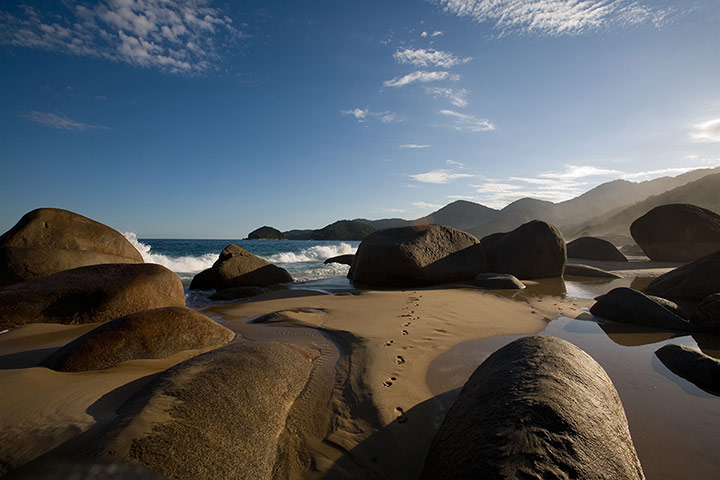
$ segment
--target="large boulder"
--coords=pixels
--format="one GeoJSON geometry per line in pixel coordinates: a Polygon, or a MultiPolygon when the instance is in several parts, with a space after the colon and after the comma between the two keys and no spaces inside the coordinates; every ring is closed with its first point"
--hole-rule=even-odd
{"type": "Polygon", "coordinates": [[[581,237],[572,241],[567,244],[567,256],[572,258],[587,259],[605,261],[614,261],[627,262],[627,258],[609,241],[595,237],[581,237]]]}
{"type": "Polygon", "coordinates": [[[487,263],[482,246],[474,236],[450,227],[438,225],[423,225],[384,229],[372,233],[365,238],[359,246],[349,275],[352,281],[375,286],[392,287],[431,285],[473,279],[478,273],[487,271],[487,263]]]}
{"type": "Polygon", "coordinates": [[[520,338],[492,354],[474,372],[451,407],[431,445],[422,475],[422,479],[495,478],[526,478],[643,479],[643,472],[628,430],[628,424],[619,396],[603,368],[585,352],[564,340],[542,335],[520,338]]]}
{"type": "Polygon", "coordinates": [[[278,342],[242,342],[232,344],[193,358],[166,371],[118,410],[119,418],[86,446],[85,455],[100,455],[114,461],[130,461],[139,463],[168,478],[181,479],[225,479],[230,478],[275,479],[275,469],[284,462],[282,446],[288,435],[284,433],[294,403],[306,386],[321,352],[309,345],[278,342]],[[149,428],[136,428],[145,424],[149,428]]]}
{"type": "Polygon", "coordinates": [[[165,358],[183,350],[196,349],[225,345],[236,337],[233,332],[205,316],[186,307],[163,307],[139,312],[116,319],[102,325],[64,346],[46,362],[54,370],[69,372],[106,369],[128,360],[165,358]]]}
{"type": "Polygon", "coordinates": [[[627,287],[620,287],[612,290],[606,294],[598,297],[596,303],[591,307],[590,311],[593,315],[610,320],[662,329],[667,329],[685,331],[696,331],[700,329],[680,316],[681,309],[676,305],[672,307],[670,303],[661,299],[657,299],[627,287]]]}
{"type": "Polygon", "coordinates": [[[630,229],[633,238],[651,260],[661,261],[690,262],[713,252],[720,250],[720,215],[706,209],[694,205],[684,204],[670,204],[657,206],[631,224],[630,229]]]}
{"type": "Polygon", "coordinates": [[[706,297],[715,293],[720,293],[720,250],[679,267],[656,278],[646,287],[645,292],[651,295],[672,299],[702,300],[706,297]]]}
{"type": "Polygon", "coordinates": [[[284,269],[272,264],[234,244],[230,244],[221,251],[219,258],[210,269],[206,269],[195,276],[190,285],[189,289],[207,290],[214,289],[219,290],[234,287],[257,286],[262,287],[282,283],[288,283],[293,281],[289,273],[284,269]]]}
{"type": "Polygon", "coordinates": [[[490,271],[498,273],[509,273],[522,280],[526,279],[556,277],[562,277],[567,260],[566,244],[560,231],[555,227],[543,221],[534,220],[523,225],[508,233],[497,233],[484,237],[481,241],[486,253],[490,271]]]}
{"type": "Polygon", "coordinates": [[[115,263],[143,263],[143,257],[122,234],[107,226],[85,217],[66,210],[51,208],[41,208],[28,213],[21,218],[16,225],[0,237],[0,286],[13,284],[42,277],[65,270],[89,265],[115,263]]]}
{"type": "Polygon", "coordinates": [[[682,345],[670,344],[662,347],[655,352],[658,357],[666,367],[681,377],[689,381],[705,391],[716,395],[720,395],[720,361],[716,359],[682,345]]]}
{"type": "Polygon", "coordinates": [[[0,328],[13,327],[28,323],[47,323],[78,324],[110,321],[139,311],[168,306],[185,306],[184,290],[180,278],[173,272],[162,266],[154,264],[101,264],[71,269],[40,278],[16,284],[0,289],[0,328]]]}

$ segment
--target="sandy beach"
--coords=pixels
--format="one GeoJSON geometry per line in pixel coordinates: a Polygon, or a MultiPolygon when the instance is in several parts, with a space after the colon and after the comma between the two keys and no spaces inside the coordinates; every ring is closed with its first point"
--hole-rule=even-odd
{"type": "MultiPolygon", "coordinates": [[[[357,290],[331,295],[311,288],[271,292],[244,303],[213,306],[199,310],[237,333],[236,342],[262,342],[270,340],[311,346],[318,352],[309,380],[289,410],[278,453],[287,459],[278,476],[292,478],[418,478],[430,443],[445,414],[467,377],[490,353],[520,336],[539,333],[565,338],[587,351],[607,370],[622,398],[641,462],[648,478],[710,477],[720,466],[720,451],[712,437],[720,425],[720,406],[715,398],[666,370],[652,352],[670,339],[717,355],[714,338],[683,336],[641,327],[598,322],[587,311],[595,296],[617,286],[629,286],[639,276],[653,276],[670,268],[642,261],[621,265],[591,262],[623,276],[610,282],[593,279],[547,279],[529,283],[525,291],[500,291],[445,287],[393,290],[357,290]]],[[[78,373],[58,373],[42,366],[42,361],[57,348],[96,326],[28,325],[0,335],[0,388],[4,393],[0,399],[0,461],[4,472],[28,464],[17,472],[24,475],[70,457],[116,416],[117,409],[158,373],[199,354],[201,350],[184,351],[166,359],[128,361],[107,370],[78,373]]],[[[160,408],[146,429],[167,420],[160,408]]]]}

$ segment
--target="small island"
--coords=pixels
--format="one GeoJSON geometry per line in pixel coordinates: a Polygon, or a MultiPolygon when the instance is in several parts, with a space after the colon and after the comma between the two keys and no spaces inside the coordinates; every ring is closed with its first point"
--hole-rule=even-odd
{"type": "Polygon", "coordinates": [[[285,234],[277,229],[269,226],[264,226],[259,228],[248,234],[248,240],[285,240],[286,238],[285,234]]]}
{"type": "Polygon", "coordinates": [[[375,228],[365,223],[349,220],[340,220],[312,233],[310,237],[311,240],[342,240],[351,241],[355,240],[359,241],[364,239],[367,235],[375,231],[375,228]]]}

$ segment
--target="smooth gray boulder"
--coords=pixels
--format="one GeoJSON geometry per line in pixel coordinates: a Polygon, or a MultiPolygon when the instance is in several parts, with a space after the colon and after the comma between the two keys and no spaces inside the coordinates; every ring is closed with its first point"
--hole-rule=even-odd
{"type": "Polygon", "coordinates": [[[588,259],[606,261],[615,261],[626,262],[628,261],[624,254],[619,251],[611,242],[597,237],[581,237],[572,241],[567,244],[567,256],[571,258],[588,259]]]}
{"type": "Polygon", "coordinates": [[[557,228],[543,221],[534,220],[523,225],[508,233],[497,233],[484,237],[481,241],[487,255],[489,272],[509,273],[521,280],[562,276],[567,260],[566,245],[562,235],[557,228]]]}
{"type": "Polygon", "coordinates": [[[643,479],[643,472],[628,430],[628,424],[619,396],[603,368],[585,352],[566,341],[552,337],[530,336],[515,341],[495,352],[478,367],[467,382],[447,414],[431,445],[421,478],[427,480],[482,478],[503,479],[581,478],[586,479],[643,479]]]}
{"type": "Polygon", "coordinates": [[[206,316],[186,307],[166,307],[138,312],[103,324],[59,349],[46,363],[56,371],[73,372],[106,369],[128,360],[165,358],[183,350],[198,349],[224,345],[232,341],[235,336],[234,332],[220,325],[206,316]]]}
{"type": "Polygon", "coordinates": [[[40,208],[25,214],[16,225],[0,237],[0,286],[8,285],[38,278],[62,271],[94,264],[143,263],[143,257],[122,234],[107,226],[85,217],[66,210],[51,208],[40,208]]]}
{"type": "Polygon", "coordinates": [[[650,259],[657,261],[690,262],[706,255],[720,250],[720,216],[714,212],[694,205],[686,204],[668,204],[656,207],[633,222],[630,227],[632,237],[650,259]]]}
{"type": "Polygon", "coordinates": [[[201,272],[192,279],[189,289],[208,290],[213,289],[220,290],[228,288],[257,286],[262,287],[282,283],[289,283],[293,281],[289,273],[284,269],[272,264],[234,244],[231,244],[225,247],[212,267],[201,272]]]}
{"type": "Polygon", "coordinates": [[[616,274],[595,267],[578,264],[567,264],[564,272],[564,276],[571,276],[588,277],[612,279],[623,278],[616,274]]]}
{"type": "Polygon", "coordinates": [[[119,409],[117,418],[85,446],[83,455],[104,457],[111,461],[129,461],[136,462],[168,478],[193,480],[202,479],[273,479],[278,462],[282,461],[281,446],[285,440],[284,430],[293,404],[306,386],[320,352],[311,345],[274,341],[260,342],[240,341],[193,358],[164,372],[119,409]],[[144,424],[148,428],[136,428],[144,424]]]}
{"type": "Polygon", "coordinates": [[[638,291],[625,287],[620,287],[612,290],[606,294],[598,297],[596,303],[590,308],[590,312],[596,316],[610,320],[662,329],[667,329],[683,331],[696,331],[700,329],[674,312],[673,309],[638,291]]]}
{"type": "Polygon", "coordinates": [[[0,328],[14,327],[29,323],[45,323],[78,324],[110,321],[139,311],[170,306],[185,307],[185,295],[181,281],[177,274],[162,266],[155,264],[99,264],[67,270],[44,277],[16,284],[0,289],[0,328]]]}
{"type": "Polygon", "coordinates": [[[437,225],[390,228],[371,233],[362,241],[357,251],[349,276],[353,282],[376,286],[393,287],[432,285],[473,279],[479,273],[487,271],[487,263],[482,246],[474,236],[450,227],[437,225]]]}
{"type": "Polygon", "coordinates": [[[655,353],[665,366],[676,374],[694,384],[699,388],[715,395],[720,395],[720,361],[702,353],[691,349],[682,345],[670,344],[664,346],[656,351],[655,353]]]}
{"type": "Polygon", "coordinates": [[[718,251],[681,266],[656,278],[646,287],[645,292],[648,294],[670,299],[683,299],[699,301],[715,293],[720,293],[720,251],[718,251]]]}

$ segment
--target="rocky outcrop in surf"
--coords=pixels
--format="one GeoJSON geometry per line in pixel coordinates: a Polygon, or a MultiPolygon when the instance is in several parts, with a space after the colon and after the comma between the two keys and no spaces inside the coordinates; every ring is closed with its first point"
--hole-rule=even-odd
{"type": "Polygon", "coordinates": [[[293,282],[292,278],[286,270],[270,263],[234,244],[230,244],[223,249],[218,259],[211,268],[201,272],[194,277],[190,285],[190,289],[205,290],[215,289],[220,290],[233,287],[258,286],[263,287],[276,284],[293,282]]]}

